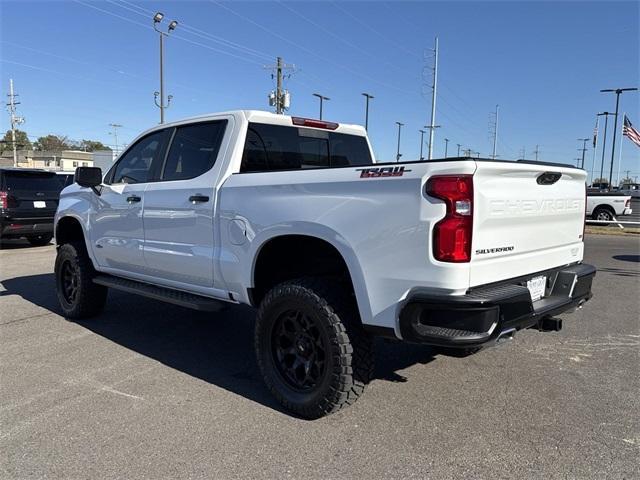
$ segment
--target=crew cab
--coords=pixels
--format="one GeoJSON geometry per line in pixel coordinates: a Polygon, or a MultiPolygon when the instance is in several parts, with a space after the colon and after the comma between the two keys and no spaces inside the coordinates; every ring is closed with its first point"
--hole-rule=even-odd
{"type": "Polygon", "coordinates": [[[559,330],[562,322],[556,315],[579,307],[590,298],[594,267],[582,263],[585,204],[585,171],[564,165],[461,158],[395,163],[376,163],[363,127],[254,111],[232,111],[156,126],[136,138],[105,175],[98,168],[82,167],[76,171],[75,183],[63,190],[55,221],[57,253],[55,275],[60,306],[69,319],[96,316],[103,308],[110,287],[200,310],[215,311],[225,304],[248,304],[258,308],[255,330],[256,357],[267,387],[284,406],[304,418],[321,417],[355,401],[373,374],[373,336],[439,346],[476,349],[495,344],[522,329],[559,330]]]}
{"type": "Polygon", "coordinates": [[[587,190],[587,215],[593,220],[609,222],[620,216],[632,214],[631,201],[631,195],[614,191],[610,192],[606,191],[591,191],[587,190]]]}

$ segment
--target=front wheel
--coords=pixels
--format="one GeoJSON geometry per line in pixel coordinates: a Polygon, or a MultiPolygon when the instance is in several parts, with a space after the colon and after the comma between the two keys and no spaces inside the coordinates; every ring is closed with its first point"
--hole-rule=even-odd
{"type": "Polygon", "coordinates": [[[359,324],[355,302],[339,284],[317,279],[301,279],[277,285],[266,296],[260,306],[255,327],[255,346],[258,363],[267,387],[283,406],[304,418],[315,419],[334,412],[355,402],[363,392],[372,375],[373,369],[373,354],[372,341],[359,324]]]}
{"type": "Polygon", "coordinates": [[[101,312],[105,304],[108,291],[106,287],[93,283],[96,273],[84,245],[78,242],[65,244],[59,248],[55,263],[55,273],[57,296],[65,317],[73,319],[87,318],[96,315],[101,312]]]}

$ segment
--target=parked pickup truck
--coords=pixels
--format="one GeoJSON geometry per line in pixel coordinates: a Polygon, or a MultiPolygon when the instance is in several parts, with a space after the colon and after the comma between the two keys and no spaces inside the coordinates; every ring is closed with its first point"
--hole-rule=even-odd
{"type": "Polygon", "coordinates": [[[629,215],[632,213],[631,202],[631,196],[628,194],[622,194],[618,192],[587,191],[587,214],[592,220],[605,221],[612,221],[616,218],[623,215],[629,215]]]}
{"type": "Polygon", "coordinates": [[[256,306],[255,345],[257,360],[267,386],[285,407],[305,418],[317,418],[352,403],[363,391],[373,370],[372,337],[378,336],[438,346],[474,349],[498,343],[522,329],[559,330],[562,322],[556,315],[579,307],[590,298],[594,267],[582,263],[585,202],[585,172],[568,166],[462,158],[396,163],[376,163],[363,127],[252,111],[232,111],[157,126],[137,137],[104,176],[97,168],[79,167],[74,184],[63,190],[55,220],[57,293],[63,313],[71,319],[95,316],[103,309],[109,287],[200,310],[215,311],[225,304],[241,303],[256,306]]]}

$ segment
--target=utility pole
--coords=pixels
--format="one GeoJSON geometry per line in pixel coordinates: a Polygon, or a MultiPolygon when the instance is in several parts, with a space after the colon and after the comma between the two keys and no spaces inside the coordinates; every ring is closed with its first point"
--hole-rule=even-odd
{"type": "Polygon", "coordinates": [[[160,124],[164,124],[164,110],[169,107],[173,95],[168,95],[167,100],[165,105],[164,86],[164,69],[163,65],[164,61],[164,55],[163,48],[164,37],[169,35],[177,27],[178,22],[174,20],[170,22],[166,33],[160,30],[158,26],[164,17],[164,13],[158,12],[153,16],[153,27],[155,31],[159,33],[160,71],[160,91],[154,92],[154,100],[156,105],[160,110],[160,124]]]}
{"type": "Polygon", "coordinates": [[[535,159],[535,161],[538,161],[539,147],[539,145],[536,145],[536,147],[534,151],[535,159]]]}
{"type": "Polygon", "coordinates": [[[589,141],[589,138],[585,138],[583,139],[576,139],[583,142],[583,146],[582,149],[578,149],[578,151],[582,151],[582,158],[580,166],[580,168],[584,169],[584,163],[586,148],[586,142],[589,141]]]}
{"type": "Polygon", "coordinates": [[[495,114],[495,122],[493,126],[494,127],[493,132],[493,147],[492,158],[494,161],[497,157],[497,147],[498,127],[499,105],[496,105],[495,114]]]}
{"type": "Polygon", "coordinates": [[[431,160],[433,153],[434,129],[437,128],[435,124],[436,105],[437,89],[437,80],[438,58],[438,37],[435,37],[435,45],[433,50],[434,54],[433,74],[432,87],[431,85],[432,93],[431,118],[430,125],[425,128],[429,128],[429,142],[428,159],[431,160]]]}
{"type": "Polygon", "coordinates": [[[459,144],[455,144],[457,145],[457,157],[460,157],[460,152],[461,144],[457,143],[459,144]]]}
{"type": "Polygon", "coordinates": [[[276,85],[276,90],[269,93],[269,106],[275,106],[277,114],[282,114],[290,107],[290,99],[289,92],[283,89],[284,72],[288,70],[295,70],[295,65],[284,64],[282,57],[276,57],[276,65],[268,65],[263,68],[272,70],[272,79],[274,76],[273,72],[275,69],[276,85]]]}
{"type": "Polygon", "coordinates": [[[449,139],[447,138],[444,139],[445,143],[445,152],[444,157],[447,158],[448,148],[449,139]]]}
{"type": "Polygon", "coordinates": [[[121,126],[123,125],[119,124],[110,123],[109,126],[113,127],[113,132],[109,132],[110,134],[114,136],[115,149],[114,151],[116,158],[118,155],[118,144],[117,129],[123,127],[121,126]]]}
{"type": "Polygon", "coordinates": [[[521,160],[525,160],[526,152],[525,148],[524,146],[521,150],[520,160],[521,158],[521,160]]]}
{"type": "Polygon", "coordinates": [[[367,93],[362,93],[362,95],[366,97],[366,101],[365,118],[365,130],[368,130],[369,107],[369,101],[374,98],[374,96],[367,93]]]}
{"type": "Polygon", "coordinates": [[[423,153],[424,135],[426,132],[425,130],[421,129],[418,131],[421,133],[420,140],[420,157],[419,157],[421,161],[424,160],[423,153]]]}
{"type": "Polygon", "coordinates": [[[397,161],[398,163],[401,156],[402,156],[400,152],[400,144],[401,132],[401,128],[404,124],[396,121],[395,123],[398,125],[397,147],[396,163],[397,161]]]}
{"type": "Polygon", "coordinates": [[[312,95],[318,98],[319,98],[320,104],[319,119],[322,120],[323,114],[323,101],[328,101],[331,99],[318,93],[313,93],[312,95]]]}
{"type": "Polygon", "coordinates": [[[616,136],[618,119],[619,103],[620,94],[625,91],[637,91],[639,88],[634,87],[632,88],[628,88],[606,89],[601,90],[600,92],[612,92],[616,94],[616,106],[614,122],[614,127],[612,145],[611,162],[610,166],[609,181],[609,186],[611,189],[612,183],[613,166],[614,164],[615,152],[616,136]]]}
{"type": "Polygon", "coordinates": [[[13,161],[14,167],[18,166],[17,154],[16,133],[16,129],[17,125],[24,123],[24,118],[16,115],[16,106],[21,103],[16,101],[17,94],[14,93],[13,82],[10,78],[10,92],[8,95],[10,101],[6,104],[8,110],[10,114],[10,118],[12,139],[13,161]]]}
{"type": "Polygon", "coordinates": [[[603,177],[604,169],[603,171],[604,165],[604,161],[606,146],[607,132],[608,120],[608,116],[613,115],[612,113],[608,112],[604,112],[596,114],[599,116],[605,115],[605,125],[603,142],[602,149],[602,155],[601,166],[600,177],[598,178],[602,179],[603,177]]]}

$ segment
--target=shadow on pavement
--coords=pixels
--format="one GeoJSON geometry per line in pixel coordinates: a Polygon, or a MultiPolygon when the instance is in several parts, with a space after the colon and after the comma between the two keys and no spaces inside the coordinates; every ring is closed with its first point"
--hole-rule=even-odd
{"type": "MultiPolygon", "coordinates": [[[[171,367],[281,412],[286,413],[274,399],[263,384],[253,351],[253,330],[255,310],[247,306],[234,306],[223,312],[215,313],[199,312],[117,291],[110,291],[106,307],[103,313],[94,319],[76,322],[85,328],[116,343],[171,367]]],[[[412,365],[430,363],[438,352],[429,347],[376,340],[376,368],[374,379],[402,382],[407,380],[397,372],[412,365]]],[[[0,296],[18,295],[28,301],[61,315],[54,287],[54,275],[50,273],[9,279],[1,282],[5,290],[0,296]]]]}
{"type": "Polygon", "coordinates": [[[640,263],[640,255],[614,255],[612,258],[616,260],[629,262],[640,263]]]}

